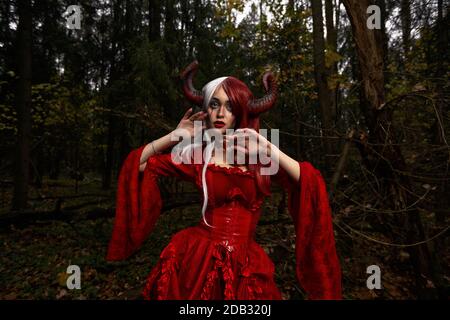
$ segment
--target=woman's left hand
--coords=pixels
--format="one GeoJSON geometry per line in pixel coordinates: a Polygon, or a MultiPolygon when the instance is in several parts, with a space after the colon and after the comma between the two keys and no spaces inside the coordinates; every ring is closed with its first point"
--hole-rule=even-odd
{"type": "Polygon", "coordinates": [[[234,142],[234,148],[237,152],[241,152],[247,156],[257,156],[270,157],[272,149],[272,144],[263,136],[257,132],[253,129],[245,128],[237,129],[232,136],[226,136],[226,140],[234,142]]]}

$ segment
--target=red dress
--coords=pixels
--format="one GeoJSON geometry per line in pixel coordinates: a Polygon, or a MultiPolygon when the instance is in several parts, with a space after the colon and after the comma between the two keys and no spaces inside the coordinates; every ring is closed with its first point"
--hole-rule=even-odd
{"type": "MultiPolygon", "coordinates": [[[[199,215],[201,222],[196,226],[178,232],[163,251],[157,264],[151,271],[143,292],[145,299],[281,299],[281,294],[273,279],[274,265],[265,252],[253,239],[256,226],[261,213],[260,209],[264,196],[257,190],[254,173],[236,168],[227,168],[209,164],[206,176],[208,191],[208,205],[205,218],[213,228],[205,224],[199,215]]],[[[281,168],[276,178],[289,192],[289,209],[294,221],[296,233],[296,272],[298,280],[310,299],[341,299],[341,275],[339,261],[336,253],[329,205],[325,185],[320,173],[307,162],[300,164],[301,173],[300,182],[293,182],[281,168]]],[[[119,176],[115,224],[107,256],[107,260],[123,260],[139,248],[153,228],[161,210],[162,204],[157,182],[158,176],[173,176],[192,182],[202,191],[201,174],[203,164],[174,164],[169,153],[151,156],[143,173],[139,173],[139,160],[144,146],[129,153],[119,176]]]]}

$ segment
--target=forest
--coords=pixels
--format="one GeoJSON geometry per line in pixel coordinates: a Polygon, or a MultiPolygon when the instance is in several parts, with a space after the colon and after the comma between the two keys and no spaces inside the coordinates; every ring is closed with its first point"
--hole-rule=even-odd
{"type": "MultiPolygon", "coordinates": [[[[160,185],[164,205],[157,225],[141,249],[125,262],[106,262],[105,257],[114,222],[117,180],[122,165],[129,152],[172,131],[191,105],[184,97],[179,73],[195,59],[200,63],[194,84],[198,89],[217,76],[232,75],[244,81],[256,96],[263,96],[262,75],[269,69],[277,77],[278,97],[275,107],[261,117],[261,128],[280,129],[280,149],[296,160],[310,162],[323,173],[333,214],[334,237],[341,266],[344,299],[363,300],[448,299],[450,291],[449,215],[450,211],[450,162],[449,1],[438,0],[78,0],[2,0],[0,4],[0,300],[33,299],[140,299],[146,277],[174,233],[186,227],[196,225],[201,217],[200,195],[189,184],[170,178],[161,178],[160,185]],[[66,285],[70,264],[81,268],[81,290],[69,290],[66,285]],[[375,265],[381,270],[381,289],[368,289],[368,267],[375,265]],[[79,10],[68,9],[75,4],[79,10]]],[[[295,276],[295,230],[287,210],[287,192],[273,184],[272,196],[265,201],[255,237],[276,265],[275,280],[285,300],[304,300],[305,293],[295,276]]]]}

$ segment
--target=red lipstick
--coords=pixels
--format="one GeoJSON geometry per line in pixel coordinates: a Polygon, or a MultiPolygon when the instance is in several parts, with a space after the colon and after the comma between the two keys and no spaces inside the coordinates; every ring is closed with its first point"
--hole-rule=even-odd
{"type": "Polygon", "coordinates": [[[215,121],[214,124],[215,128],[221,128],[225,126],[225,123],[221,121],[215,121]]]}

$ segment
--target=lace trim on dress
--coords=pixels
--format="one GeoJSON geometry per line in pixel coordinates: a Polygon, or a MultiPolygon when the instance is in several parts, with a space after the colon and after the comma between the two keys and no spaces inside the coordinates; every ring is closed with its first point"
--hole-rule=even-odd
{"type": "Polygon", "coordinates": [[[228,167],[218,165],[214,163],[209,163],[208,166],[208,168],[213,169],[211,170],[222,172],[226,174],[232,175],[236,174],[246,176],[252,177],[254,176],[254,172],[249,170],[244,171],[238,167],[234,166],[228,167]]]}

